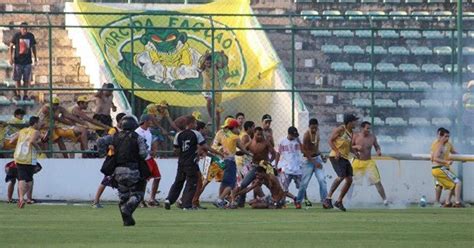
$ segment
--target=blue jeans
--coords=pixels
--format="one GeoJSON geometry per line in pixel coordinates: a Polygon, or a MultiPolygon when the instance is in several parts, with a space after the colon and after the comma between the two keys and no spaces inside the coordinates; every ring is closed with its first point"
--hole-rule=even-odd
{"type": "MultiPolygon", "coordinates": [[[[327,185],[322,168],[318,168],[308,160],[306,160],[303,166],[303,172],[301,184],[298,193],[297,198],[297,202],[302,202],[304,198],[306,191],[307,188],[313,174],[313,172],[318,181],[321,200],[321,201],[325,199],[327,196],[327,185]]],[[[314,158],[318,163],[323,164],[323,162],[320,156],[318,156],[314,158]]]]}

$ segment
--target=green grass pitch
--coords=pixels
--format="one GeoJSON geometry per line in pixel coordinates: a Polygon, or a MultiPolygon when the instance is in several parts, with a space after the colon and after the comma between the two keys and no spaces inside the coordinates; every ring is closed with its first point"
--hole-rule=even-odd
{"type": "Polygon", "coordinates": [[[17,209],[15,205],[0,204],[0,247],[207,247],[237,247],[241,248],[254,247],[428,247],[474,247],[474,208],[456,209],[420,208],[416,207],[405,209],[350,209],[345,213],[335,210],[323,210],[319,206],[306,210],[297,210],[292,208],[280,210],[252,210],[247,208],[238,210],[218,210],[210,205],[208,210],[192,211],[185,211],[174,208],[169,211],[159,208],[138,209],[134,215],[137,222],[136,227],[123,227],[121,221],[117,205],[107,204],[104,209],[93,209],[86,205],[78,206],[27,205],[24,209],[17,209]]]}

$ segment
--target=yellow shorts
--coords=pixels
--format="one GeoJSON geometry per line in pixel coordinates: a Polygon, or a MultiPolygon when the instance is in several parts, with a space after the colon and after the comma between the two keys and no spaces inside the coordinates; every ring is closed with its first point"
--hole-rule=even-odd
{"type": "Polygon", "coordinates": [[[73,142],[77,142],[79,138],[74,132],[74,127],[70,127],[66,128],[61,127],[59,128],[55,128],[53,134],[53,140],[55,141],[61,137],[61,138],[65,138],[70,140],[73,142]]]}
{"type": "Polygon", "coordinates": [[[224,172],[217,164],[213,162],[209,167],[206,177],[206,179],[209,183],[213,179],[217,182],[221,182],[223,178],[224,172]]]}
{"type": "Polygon", "coordinates": [[[432,170],[432,174],[436,181],[437,181],[438,185],[442,186],[445,189],[450,190],[454,189],[455,185],[459,182],[459,180],[454,173],[450,171],[448,167],[442,166],[441,167],[435,166],[438,168],[433,168],[432,170]]]}
{"type": "Polygon", "coordinates": [[[371,186],[372,185],[380,182],[380,175],[376,164],[374,160],[361,160],[355,159],[352,164],[353,169],[354,181],[357,184],[361,184],[363,180],[366,176],[371,186]]]}

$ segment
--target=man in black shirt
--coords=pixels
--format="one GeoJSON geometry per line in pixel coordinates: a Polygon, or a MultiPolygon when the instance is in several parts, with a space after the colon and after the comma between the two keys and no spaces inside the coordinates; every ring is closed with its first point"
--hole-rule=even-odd
{"type": "Polygon", "coordinates": [[[178,155],[178,167],[176,177],[174,182],[165,201],[165,208],[169,210],[171,204],[177,201],[186,180],[186,186],[184,189],[182,199],[182,205],[183,209],[192,209],[192,200],[195,194],[198,180],[200,180],[199,176],[198,157],[198,149],[208,150],[205,139],[203,137],[198,131],[194,130],[196,127],[196,120],[192,115],[184,117],[186,118],[186,129],[176,134],[174,141],[175,150],[178,155]]]}
{"type": "MultiPolygon", "coordinates": [[[[39,60],[37,59],[36,46],[35,48],[36,42],[34,35],[30,32],[27,31],[27,22],[22,22],[20,28],[20,32],[16,33],[13,37],[10,43],[9,50],[9,61],[11,65],[14,65],[14,70],[13,79],[16,83],[17,88],[22,87],[21,82],[22,78],[24,83],[23,87],[29,87],[29,83],[31,79],[32,65],[32,52],[34,56],[35,63],[39,60]]],[[[15,93],[15,100],[21,100],[20,96],[21,92],[19,89],[15,93]]],[[[23,100],[29,100],[27,94],[27,90],[24,90],[23,100]]]]}

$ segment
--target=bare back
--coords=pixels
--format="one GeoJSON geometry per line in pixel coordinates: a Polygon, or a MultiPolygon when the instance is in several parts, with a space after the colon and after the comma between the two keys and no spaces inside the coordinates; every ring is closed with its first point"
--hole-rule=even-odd
{"type": "Polygon", "coordinates": [[[376,140],[375,135],[371,134],[371,133],[366,136],[365,137],[362,133],[358,133],[355,137],[353,144],[353,145],[360,146],[360,149],[357,149],[359,153],[359,159],[362,160],[370,160],[371,158],[371,154],[372,146],[373,148],[376,144],[376,140]]]}

